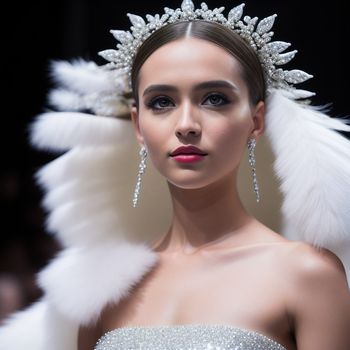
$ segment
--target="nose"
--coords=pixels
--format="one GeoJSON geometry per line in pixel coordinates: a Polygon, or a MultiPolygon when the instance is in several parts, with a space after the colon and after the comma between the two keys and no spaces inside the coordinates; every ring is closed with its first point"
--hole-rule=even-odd
{"type": "Polygon", "coordinates": [[[176,125],[175,132],[175,133],[178,138],[191,137],[199,136],[201,133],[201,126],[196,115],[194,108],[191,108],[191,107],[190,103],[184,105],[184,107],[179,110],[180,114],[179,118],[176,125]]]}

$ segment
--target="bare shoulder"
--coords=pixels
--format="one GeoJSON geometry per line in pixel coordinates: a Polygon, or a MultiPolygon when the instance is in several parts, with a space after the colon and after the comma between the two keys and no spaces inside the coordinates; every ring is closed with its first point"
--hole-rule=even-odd
{"type": "Polygon", "coordinates": [[[285,262],[290,271],[295,277],[306,278],[322,278],[322,279],[334,277],[342,279],[346,279],[346,274],[344,266],[338,256],[331,251],[325,248],[319,248],[305,242],[301,242],[297,241],[293,242],[288,242],[288,248],[286,251],[286,257],[285,262]]]}
{"type": "Polygon", "coordinates": [[[343,264],[339,257],[331,251],[325,248],[318,248],[305,242],[293,241],[289,241],[284,244],[284,249],[280,249],[280,263],[281,271],[284,277],[285,283],[291,294],[300,296],[304,294],[312,295],[313,293],[318,292],[322,289],[326,294],[326,289],[330,293],[334,291],[336,295],[342,291],[344,294],[348,294],[349,288],[345,269],[343,264]]]}
{"type": "Polygon", "coordinates": [[[294,283],[298,278],[301,282],[304,279],[319,279],[324,280],[336,278],[342,281],[347,281],[346,272],[343,263],[336,254],[326,248],[316,247],[311,244],[304,241],[297,241],[291,240],[263,225],[263,224],[255,220],[254,224],[259,235],[258,241],[266,244],[271,247],[273,254],[271,255],[274,265],[278,260],[278,264],[281,268],[280,270],[282,274],[288,274],[289,278],[295,279],[294,283]]]}
{"type": "Polygon", "coordinates": [[[284,254],[283,264],[284,270],[283,275],[283,292],[285,305],[299,349],[349,349],[350,341],[348,329],[350,322],[350,294],[345,269],[339,257],[328,249],[315,247],[305,242],[288,243],[284,254]]]}

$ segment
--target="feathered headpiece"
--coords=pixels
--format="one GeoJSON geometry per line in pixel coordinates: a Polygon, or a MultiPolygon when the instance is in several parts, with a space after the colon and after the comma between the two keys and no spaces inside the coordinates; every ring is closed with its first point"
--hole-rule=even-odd
{"type": "MultiPolygon", "coordinates": [[[[191,0],[184,0],[178,9],[165,8],[162,15],[146,15],[146,19],[133,14],[128,14],[132,25],[129,31],[111,30],[112,35],[119,41],[116,49],[104,50],[99,53],[111,63],[101,67],[91,62],[77,61],[72,63],[62,62],[55,63],[53,71],[57,82],[64,87],[51,93],[50,100],[59,110],[70,110],[89,109],[95,114],[107,116],[125,116],[132,101],[124,97],[130,86],[130,75],[133,58],[144,41],[158,29],[172,23],[183,21],[204,20],[219,23],[239,34],[256,52],[264,69],[268,90],[266,124],[266,132],[275,158],[274,169],[280,182],[280,189],[284,196],[282,208],[283,220],[282,233],[290,239],[304,240],[314,245],[332,248],[343,246],[342,242],[350,242],[350,142],[337,131],[350,132],[348,120],[328,117],[322,110],[304,103],[305,99],[311,97],[314,93],[296,88],[295,84],[301,83],[313,76],[299,70],[284,70],[280,67],[293,59],[297,51],[283,53],[291,44],[281,41],[272,41],[273,34],[272,29],[276,15],[269,16],[259,21],[258,17],[243,16],[244,4],[236,6],[230,10],[227,17],[223,14],[224,6],[211,11],[204,2],[198,10],[191,0]]],[[[40,145],[41,140],[41,130],[47,134],[47,127],[41,127],[39,123],[33,136],[33,144],[40,145]]],[[[94,138],[86,137],[87,146],[94,146],[94,138]]],[[[78,132],[74,142],[80,137],[78,132]]],[[[63,139],[65,135],[60,135],[59,140],[63,139]]],[[[52,145],[52,136],[48,142],[52,145]]],[[[73,117],[70,123],[74,123],[73,117]]]]}
{"type": "Polygon", "coordinates": [[[66,153],[44,167],[37,174],[38,181],[45,190],[44,206],[48,212],[47,229],[56,235],[65,249],[39,274],[39,283],[46,293],[43,300],[21,315],[15,316],[0,332],[0,348],[22,349],[17,340],[18,332],[12,330],[15,324],[21,330],[28,326],[28,319],[38,320],[34,328],[44,327],[44,332],[26,339],[26,349],[39,349],[56,349],[74,350],[78,325],[94,322],[106,303],[119,301],[129,290],[158,260],[145,243],[164,231],[168,226],[171,211],[167,188],[158,173],[150,168],[146,177],[141,204],[136,210],[131,205],[132,194],[137,166],[137,146],[130,121],[123,117],[127,116],[132,101],[125,97],[130,88],[130,70],[133,57],[144,40],[160,27],[178,21],[201,20],[215,21],[235,31],[255,49],[263,67],[268,85],[266,132],[275,158],[274,167],[284,197],[282,206],[283,222],[281,232],[290,239],[306,241],[316,246],[329,248],[340,257],[350,277],[350,142],[337,131],[350,132],[347,120],[332,118],[319,109],[297,100],[311,97],[313,93],[295,88],[294,84],[301,83],[312,76],[299,70],[284,71],[280,66],[290,61],[297,51],[282,53],[290,44],[279,41],[271,41],[272,35],[271,29],[276,15],[260,20],[243,15],[243,4],[233,8],[225,18],[222,8],[211,10],[204,3],[196,10],[191,0],[184,0],[180,9],[166,9],[164,15],[146,16],[147,21],[136,15],[129,15],[132,24],[131,31],[111,31],[119,42],[116,50],[107,50],[100,53],[111,62],[103,66],[81,60],[70,62],[54,62],[52,72],[59,87],[49,94],[50,102],[60,111],[41,114],[32,126],[30,142],[37,147],[66,153]],[[133,219],[137,210],[138,220],[133,219]],[[89,110],[89,114],[78,111],[89,110]]]}

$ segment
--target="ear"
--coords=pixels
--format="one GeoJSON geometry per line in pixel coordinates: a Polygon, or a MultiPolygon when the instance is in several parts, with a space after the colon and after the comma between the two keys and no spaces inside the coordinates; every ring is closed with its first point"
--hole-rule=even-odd
{"type": "Polygon", "coordinates": [[[252,131],[250,136],[256,138],[254,139],[259,139],[259,137],[263,134],[265,127],[265,103],[261,100],[254,108],[253,113],[253,117],[254,127],[252,131]]]}
{"type": "Polygon", "coordinates": [[[136,106],[132,106],[131,111],[131,119],[133,123],[136,137],[140,145],[142,145],[144,144],[144,140],[140,129],[139,120],[139,114],[137,109],[136,106]]]}

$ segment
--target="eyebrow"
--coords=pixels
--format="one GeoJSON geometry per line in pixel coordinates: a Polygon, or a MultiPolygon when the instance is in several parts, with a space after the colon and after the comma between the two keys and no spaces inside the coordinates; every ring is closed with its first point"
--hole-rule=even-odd
{"type": "MultiPolygon", "coordinates": [[[[238,87],[233,83],[228,81],[222,80],[215,80],[211,81],[207,81],[199,83],[194,86],[194,90],[200,90],[212,88],[229,88],[229,89],[237,91],[238,87]]],[[[151,85],[146,88],[143,93],[143,97],[144,96],[153,92],[175,92],[179,90],[174,86],[173,85],[161,84],[154,84],[156,85],[151,85]]]]}

